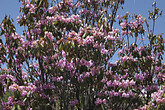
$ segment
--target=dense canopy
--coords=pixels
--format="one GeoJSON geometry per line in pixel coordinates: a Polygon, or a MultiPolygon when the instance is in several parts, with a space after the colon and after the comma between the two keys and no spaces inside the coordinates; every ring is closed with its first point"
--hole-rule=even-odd
{"type": "Polygon", "coordinates": [[[17,23],[24,28],[22,35],[18,34],[14,25],[13,24],[13,19],[8,16],[5,17],[0,25],[0,68],[0,104],[1,102],[0,109],[5,110],[106,110],[110,109],[115,110],[131,110],[136,109],[145,110],[150,109],[165,110],[165,64],[163,61],[165,39],[163,39],[163,32],[155,36],[154,29],[156,20],[162,15],[162,11],[157,6],[156,0],[152,3],[153,10],[149,11],[149,17],[144,17],[140,15],[134,15],[128,12],[122,15],[117,15],[118,9],[122,8],[126,0],[50,0],[19,0],[22,4],[20,10],[21,14],[17,18],[17,23]],[[113,57],[118,57],[118,61],[113,61],[113,57]],[[152,21],[152,25],[147,21],[152,21]]]}

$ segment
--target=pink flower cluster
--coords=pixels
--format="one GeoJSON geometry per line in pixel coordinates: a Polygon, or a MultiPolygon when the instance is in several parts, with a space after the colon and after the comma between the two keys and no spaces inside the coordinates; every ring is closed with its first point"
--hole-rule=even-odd
{"type": "Polygon", "coordinates": [[[74,106],[78,104],[78,100],[76,99],[74,100],[69,102],[71,106],[74,106]]]}
{"type": "MultiPolygon", "coordinates": [[[[142,24],[143,26],[144,21],[142,16],[140,15],[138,15],[136,16],[134,21],[129,21],[129,23],[127,19],[126,21],[120,23],[120,25],[122,29],[121,34],[123,35],[128,34],[126,35],[131,35],[131,30],[125,30],[130,28],[129,27],[133,30],[137,30],[135,29],[142,30],[143,29],[142,24]]],[[[121,17],[117,16],[118,19],[123,19],[122,15],[121,17]]],[[[126,15],[128,16],[128,12],[126,15]]]]}
{"type": "Polygon", "coordinates": [[[25,7],[30,9],[28,10],[32,13],[34,13],[37,7],[35,5],[31,4],[26,4],[26,6],[25,7]]]}
{"type": "Polygon", "coordinates": [[[63,76],[59,76],[61,77],[52,77],[52,81],[54,81],[61,82],[63,78],[63,76]]]}
{"type": "Polygon", "coordinates": [[[31,94],[36,90],[37,87],[35,85],[29,84],[27,85],[29,86],[20,86],[15,83],[10,86],[9,87],[9,91],[10,89],[13,93],[14,92],[18,90],[20,92],[21,92],[22,97],[25,97],[29,91],[31,94]]]}
{"type": "Polygon", "coordinates": [[[5,79],[9,79],[13,81],[14,82],[18,81],[17,80],[14,76],[6,74],[2,74],[4,75],[0,75],[0,81],[3,81],[5,79]]]}
{"type": "Polygon", "coordinates": [[[156,103],[160,104],[158,103],[164,103],[165,105],[165,97],[162,97],[163,94],[165,94],[165,89],[163,90],[158,90],[158,91],[151,94],[152,100],[155,101],[156,101],[156,103]]]}
{"type": "Polygon", "coordinates": [[[135,98],[135,93],[134,93],[131,91],[125,92],[125,90],[117,92],[113,90],[111,91],[109,91],[109,96],[112,97],[120,97],[118,96],[125,98],[129,98],[132,97],[130,98],[135,98]]]}
{"type": "Polygon", "coordinates": [[[97,98],[95,102],[96,105],[102,104],[106,104],[106,99],[103,99],[103,100],[99,98],[97,98]]]}
{"type": "Polygon", "coordinates": [[[143,75],[144,74],[136,74],[135,77],[136,81],[137,80],[143,81],[145,79],[143,75]]]}
{"type": "Polygon", "coordinates": [[[53,36],[52,32],[45,31],[45,36],[43,37],[47,37],[50,41],[53,41],[54,40],[54,36],[53,36]]]}
{"type": "Polygon", "coordinates": [[[122,80],[122,82],[121,82],[117,80],[111,81],[112,80],[108,81],[107,81],[106,85],[107,83],[107,87],[112,87],[116,88],[117,86],[120,87],[124,88],[131,87],[135,85],[135,81],[131,80],[132,81],[126,80],[122,80]]]}
{"type": "Polygon", "coordinates": [[[91,67],[93,65],[93,61],[92,60],[88,61],[84,59],[79,60],[79,58],[76,63],[76,65],[83,66],[91,67]]]}
{"type": "Polygon", "coordinates": [[[54,16],[51,17],[49,16],[46,17],[47,22],[48,21],[52,21],[50,22],[56,23],[56,21],[61,21],[59,22],[68,23],[66,24],[71,23],[81,24],[82,22],[79,17],[79,15],[74,15],[74,14],[69,17],[66,17],[62,15],[58,15],[58,14],[54,16]]]}

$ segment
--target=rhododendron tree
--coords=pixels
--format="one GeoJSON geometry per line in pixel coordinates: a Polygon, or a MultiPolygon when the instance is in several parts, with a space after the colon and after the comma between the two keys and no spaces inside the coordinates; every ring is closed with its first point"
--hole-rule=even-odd
{"type": "Polygon", "coordinates": [[[162,13],[156,5],[156,0],[153,4],[153,11],[150,11],[148,19],[139,15],[133,15],[128,12],[122,15],[117,15],[118,9],[123,8],[124,0],[60,0],[51,1],[45,0],[18,0],[23,3],[20,9],[21,14],[17,17],[17,21],[20,26],[25,27],[21,35],[18,34],[11,18],[6,16],[0,25],[1,29],[0,52],[0,64],[1,68],[0,75],[0,87],[1,109],[6,110],[52,110],[56,109],[67,110],[69,109],[74,110],[93,110],[100,109],[104,110],[111,109],[115,110],[124,109],[165,109],[165,89],[164,85],[165,77],[165,63],[163,63],[164,47],[165,40],[163,38],[163,34],[154,35],[154,27],[156,20],[162,13]],[[116,52],[120,58],[116,62],[112,62],[113,57],[117,57],[116,52]],[[153,27],[150,26],[148,20],[153,20],[153,27]],[[2,65],[6,65],[6,68],[2,68],[2,65]],[[5,101],[4,96],[9,99],[5,101]]]}

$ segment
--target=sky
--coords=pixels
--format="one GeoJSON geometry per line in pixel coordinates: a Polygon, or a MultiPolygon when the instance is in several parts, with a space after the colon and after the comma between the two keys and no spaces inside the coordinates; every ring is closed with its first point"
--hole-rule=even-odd
{"type": "MultiPolygon", "coordinates": [[[[128,11],[132,14],[141,14],[143,17],[148,16],[148,10],[151,10],[152,8],[152,4],[154,0],[125,0],[124,9],[122,10],[121,8],[118,12],[118,14],[123,14],[127,12],[128,11]]],[[[18,24],[17,26],[16,19],[19,14],[19,10],[21,5],[21,3],[19,3],[19,0],[1,0],[0,7],[0,22],[2,21],[5,16],[5,15],[9,15],[13,18],[15,22],[14,23],[16,27],[18,33],[21,34],[23,29],[21,26],[20,28],[18,24]]],[[[157,2],[157,4],[159,8],[164,10],[163,15],[162,17],[161,17],[156,21],[155,34],[164,33],[165,33],[165,0],[156,0],[157,2]]]]}
{"type": "MultiPolygon", "coordinates": [[[[153,8],[152,9],[152,4],[154,0],[125,0],[124,9],[122,9],[118,10],[118,14],[120,15],[124,15],[128,10],[131,14],[136,14],[136,15],[140,14],[144,17],[147,17],[148,15],[148,10],[152,10],[153,8]]],[[[6,15],[10,15],[14,20],[14,25],[16,26],[16,30],[18,34],[22,34],[23,29],[25,28],[21,27],[18,27],[20,26],[16,23],[16,19],[18,15],[19,17],[19,11],[21,4],[20,2],[19,4],[19,0],[1,0],[0,7],[0,22],[2,21],[5,16],[6,15]]],[[[157,1],[157,5],[160,10],[164,9],[163,14],[163,16],[159,18],[156,22],[155,29],[155,34],[165,33],[165,0],[155,0],[157,1]]],[[[165,34],[164,35],[165,37],[165,34]]]]}
{"type": "MultiPolygon", "coordinates": [[[[148,17],[148,10],[153,10],[152,3],[153,5],[154,0],[124,0],[126,1],[124,5],[124,9],[119,11],[122,15],[122,13],[126,13],[128,11],[132,14],[138,14],[136,15],[140,14],[144,17],[148,17]]],[[[165,33],[165,0],[156,0],[157,2],[157,7],[161,10],[163,10],[163,16],[157,19],[159,20],[156,21],[155,30],[155,34],[165,33]]]]}

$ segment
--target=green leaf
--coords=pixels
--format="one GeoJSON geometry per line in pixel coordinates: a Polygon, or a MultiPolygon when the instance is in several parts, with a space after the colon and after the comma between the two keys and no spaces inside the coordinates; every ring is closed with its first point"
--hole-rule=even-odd
{"type": "Polygon", "coordinates": [[[36,57],[40,57],[40,52],[41,51],[37,50],[36,57]]]}
{"type": "Polygon", "coordinates": [[[59,47],[59,50],[62,51],[63,49],[63,47],[62,42],[59,47]]]}
{"type": "Polygon", "coordinates": [[[56,21],[55,20],[54,25],[58,24],[58,21],[56,21]]]}
{"type": "Polygon", "coordinates": [[[16,110],[16,107],[14,105],[11,110],[16,110]]]}
{"type": "Polygon", "coordinates": [[[22,101],[25,102],[26,102],[27,98],[26,98],[22,101]]]}
{"type": "Polygon", "coordinates": [[[105,11],[100,18],[97,24],[98,27],[99,25],[100,24],[101,24],[102,19],[105,13],[105,11]]]}
{"type": "Polygon", "coordinates": [[[139,31],[135,30],[135,37],[138,37],[138,32],[139,31]]]}
{"type": "Polygon", "coordinates": [[[85,37],[87,33],[88,32],[85,32],[82,37],[82,38],[86,38],[85,37]]]}
{"type": "Polygon", "coordinates": [[[101,104],[101,106],[102,110],[104,110],[103,104],[101,104]]]}
{"type": "Polygon", "coordinates": [[[49,68],[50,71],[52,69],[50,65],[49,68]]]}
{"type": "Polygon", "coordinates": [[[30,97],[31,92],[30,91],[27,93],[27,97],[30,97]]]}
{"type": "Polygon", "coordinates": [[[102,24],[99,30],[99,31],[103,29],[103,25],[102,24]]]}
{"type": "Polygon", "coordinates": [[[17,105],[17,110],[21,110],[21,109],[20,105],[17,105]]]}
{"type": "Polygon", "coordinates": [[[42,4],[43,0],[40,0],[38,7],[39,5],[39,8],[42,4]]]}

